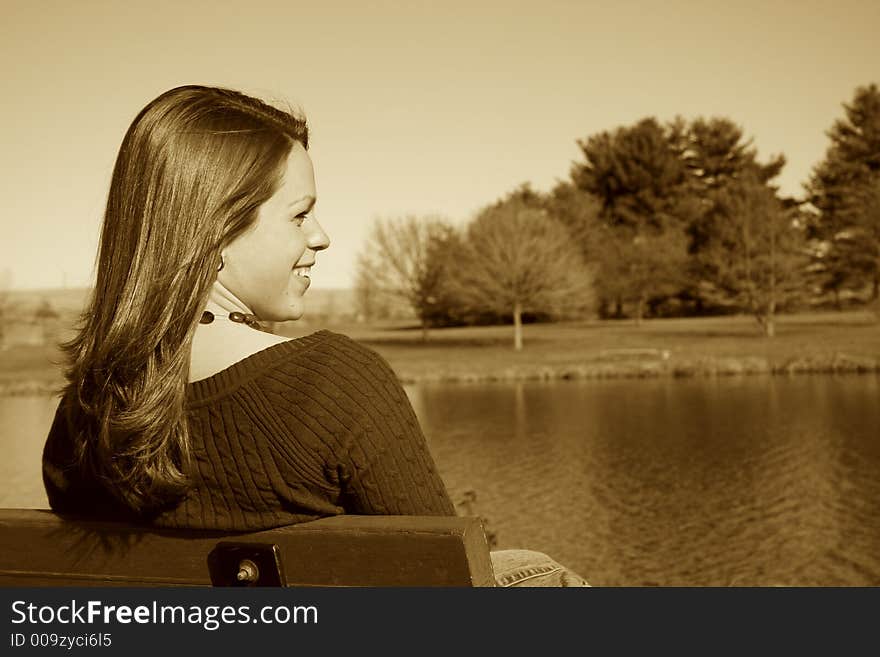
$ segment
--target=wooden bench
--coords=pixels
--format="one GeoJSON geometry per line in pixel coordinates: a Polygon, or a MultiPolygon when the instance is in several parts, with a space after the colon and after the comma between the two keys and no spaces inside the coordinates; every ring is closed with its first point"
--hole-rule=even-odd
{"type": "Polygon", "coordinates": [[[495,586],[489,550],[480,519],[472,517],[340,516],[255,533],[237,534],[188,530],[167,530],[127,524],[62,517],[46,510],[0,509],[0,586],[209,586],[213,585],[352,586],[495,586]]]}

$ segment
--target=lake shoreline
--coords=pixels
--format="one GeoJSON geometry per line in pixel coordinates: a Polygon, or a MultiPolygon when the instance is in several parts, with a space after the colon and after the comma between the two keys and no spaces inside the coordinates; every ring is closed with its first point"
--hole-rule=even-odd
{"type": "Polygon", "coordinates": [[[466,383],[614,379],[653,378],[703,378],[756,375],[839,374],[880,374],[880,360],[837,353],[828,356],[809,356],[776,362],[760,357],[712,357],[696,359],[683,359],[599,360],[568,364],[516,366],[486,371],[478,371],[463,369],[448,369],[436,372],[399,370],[391,364],[403,384],[436,383],[466,383]]]}
{"type": "MultiPolygon", "coordinates": [[[[447,361],[437,363],[435,367],[412,368],[395,364],[394,359],[386,357],[401,383],[407,385],[430,383],[467,383],[661,378],[702,378],[761,375],[835,374],[880,374],[880,359],[841,353],[805,356],[776,362],[764,357],[705,357],[694,359],[674,359],[661,351],[656,358],[632,358],[625,354],[612,354],[592,360],[565,364],[518,364],[505,367],[492,367],[479,370],[457,367],[447,361]]],[[[0,396],[54,396],[63,383],[59,380],[0,380],[0,396]]]]}

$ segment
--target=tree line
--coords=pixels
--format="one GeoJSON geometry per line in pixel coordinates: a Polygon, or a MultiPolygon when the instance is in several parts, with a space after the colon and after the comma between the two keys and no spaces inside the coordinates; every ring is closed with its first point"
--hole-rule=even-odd
{"type": "Polygon", "coordinates": [[[828,299],[838,308],[846,297],[877,302],[880,291],[880,90],[873,84],[859,88],[827,133],[830,144],[822,161],[815,165],[800,198],[783,196],[774,182],[786,164],[783,154],[759,162],[753,143],[733,121],[722,116],[662,123],[651,117],[577,141],[582,157],[550,192],[537,192],[525,183],[481,210],[463,229],[440,217],[379,218],[374,222],[358,263],[357,296],[360,314],[368,320],[381,316],[381,300],[393,295],[406,300],[420,320],[425,337],[431,326],[513,321],[516,349],[521,348],[523,319],[554,319],[596,313],[603,317],[634,318],[747,312],[753,314],[765,335],[772,337],[777,313],[828,299]]]}

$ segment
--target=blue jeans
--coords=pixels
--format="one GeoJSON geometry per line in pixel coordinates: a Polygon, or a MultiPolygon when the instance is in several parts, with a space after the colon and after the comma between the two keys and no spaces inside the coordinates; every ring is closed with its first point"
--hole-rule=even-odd
{"type": "Polygon", "coordinates": [[[547,555],[537,551],[517,549],[491,551],[491,558],[497,586],[502,587],[589,587],[588,582],[581,576],[558,563],[547,555]]]}

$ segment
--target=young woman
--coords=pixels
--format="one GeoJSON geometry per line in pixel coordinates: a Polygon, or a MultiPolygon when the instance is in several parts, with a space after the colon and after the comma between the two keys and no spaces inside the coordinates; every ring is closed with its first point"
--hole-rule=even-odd
{"type": "MultiPolygon", "coordinates": [[[[44,450],[43,473],[50,504],[58,512],[141,521],[165,527],[250,531],[296,523],[334,514],[446,515],[455,513],[407,398],[388,365],[374,352],[339,334],[321,331],[293,341],[263,331],[260,321],[298,320],[317,254],[330,244],[313,211],[317,196],[305,120],[233,90],[185,85],[162,94],[139,113],[124,137],[113,172],[99,249],[96,285],[77,337],[65,346],[68,358],[67,383],[44,450]]],[[[542,573],[551,586],[565,571],[538,553],[508,551],[497,558],[499,579],[514,586],[542,573]]]]}

